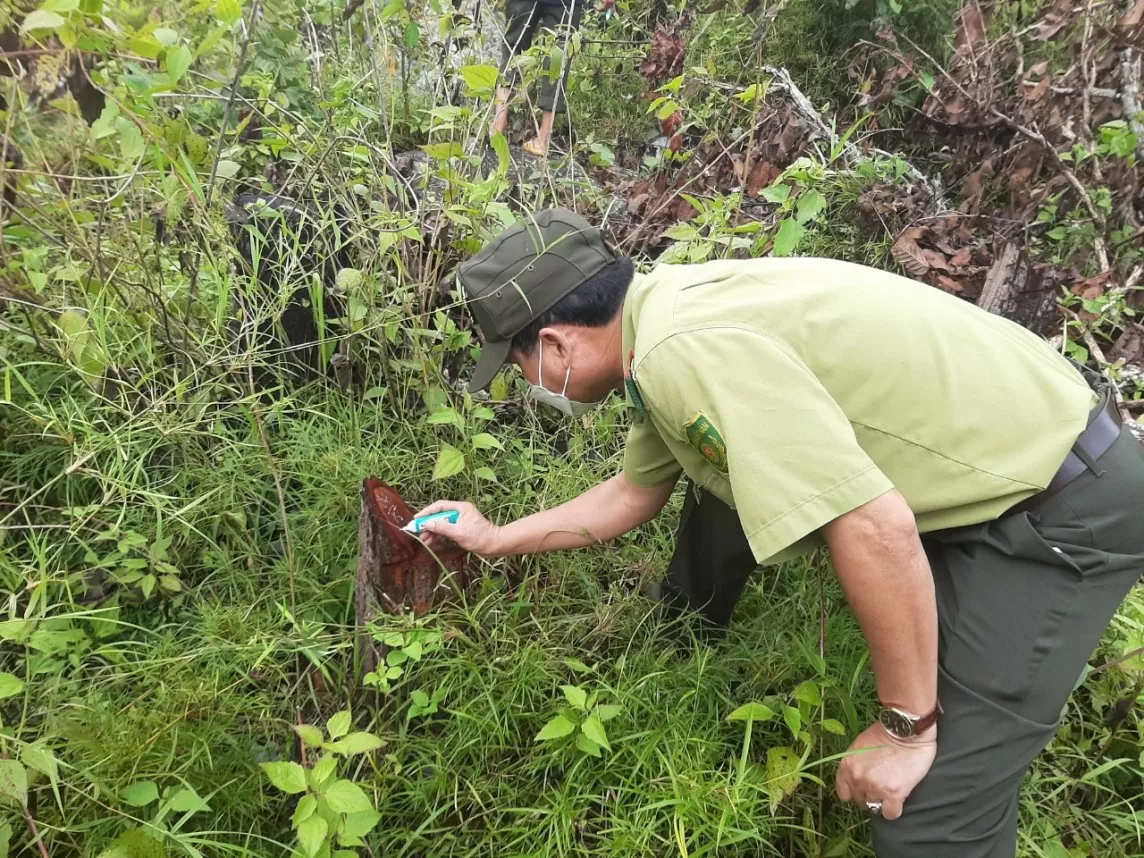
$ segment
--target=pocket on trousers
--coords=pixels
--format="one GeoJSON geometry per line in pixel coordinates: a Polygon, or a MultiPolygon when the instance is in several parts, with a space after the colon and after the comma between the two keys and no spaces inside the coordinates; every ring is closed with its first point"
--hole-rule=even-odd
{"type": "Polygon", "coordinates": [[[957,680],[977,693],[1008,707],[1024,702],[1046,659],[1065,633],[1084,575],[1063,546],[1054,546],[1038,532],[1026,513],[996,522],[981,533],[977,544],[946,552],[948,583],[955,597],[956,616],[943,631],[943,666],[957,680]]]}

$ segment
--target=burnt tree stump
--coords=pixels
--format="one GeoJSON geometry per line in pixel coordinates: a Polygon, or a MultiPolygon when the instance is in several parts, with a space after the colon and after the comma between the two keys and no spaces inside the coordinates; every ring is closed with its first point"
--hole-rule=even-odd
{"type": "Polygon", "coordinates": [[[371,477],[361,483],[361,508],[359,524],[359,557],[356,576],[355,607],[357,630],[357,642],[363,673],[374,672],[383,656],[368,630],[369,623],[381,612],[399,614],[410,609],[420,618],[434,606],[440,589],[464,588],[467,576],[468,554],[455,546],[432,553],[415,537],[401,530],[415,515],[395,489],[378,479],[371,477]]]}

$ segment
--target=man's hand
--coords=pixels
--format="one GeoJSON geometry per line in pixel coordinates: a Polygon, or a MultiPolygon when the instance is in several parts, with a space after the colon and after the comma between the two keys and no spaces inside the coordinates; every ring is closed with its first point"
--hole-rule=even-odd
{"type": "Polygon", "coordinates": [[[855,753],[842,759],[836,783],[837,794],[842,801],[856,801],[864,810],[867,802],[882,802],[882,816],[891,821],[902,816],[903,803],[930,770],[936,755],[937,726],[932,727],[920,736],[905,740],[892,736],[879,724],[875,723],[862,732],[848,749],[855,753]]]}
{"type": "Polygon", "coordinates": [[[439,519],[426,523],[419,535],[431,548],[440,543],[441,538],[448,539],[463,549],[481,555],[495,555],[498,551],[500,528],[488,521],[472,503],[458,501],[438,501],[418,512],[415,517],[419,517],[450,510],[457,510],[459,514],[456,524],[444,519],[439,519]]]}

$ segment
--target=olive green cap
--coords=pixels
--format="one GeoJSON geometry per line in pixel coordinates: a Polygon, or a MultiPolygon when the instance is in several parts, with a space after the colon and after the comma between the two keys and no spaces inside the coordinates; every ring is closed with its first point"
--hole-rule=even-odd
{"type": "Polygon", "coordinates": [[[460,267],[458,278],[467,303],[481,332],[483,343],[481,355],[469,384],[469,391],[478,391],[488,386],[508,358],[514,336],[605,267],[615,261],[599,230],[578,214],[564,209],[547,209],[526,218],[502,231],[475,256],[460,267]]]}

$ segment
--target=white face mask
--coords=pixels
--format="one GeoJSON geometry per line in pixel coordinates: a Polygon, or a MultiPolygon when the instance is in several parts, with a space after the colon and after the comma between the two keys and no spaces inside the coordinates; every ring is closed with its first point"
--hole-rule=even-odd
{"type": "Polygon", "coordinates": [[[538,369],[538,384],[531,384],[530,395],[536,400],[552,407],[569,416],[579,418],[597,406],[598,402],[585,403],[571,400],[565,395],[570,377],[571,368],[567,368],[563,390],[558,394],[543,387],[542,363],[543,359],[543,347],[542,342],[539,346],[538,369]]]}

